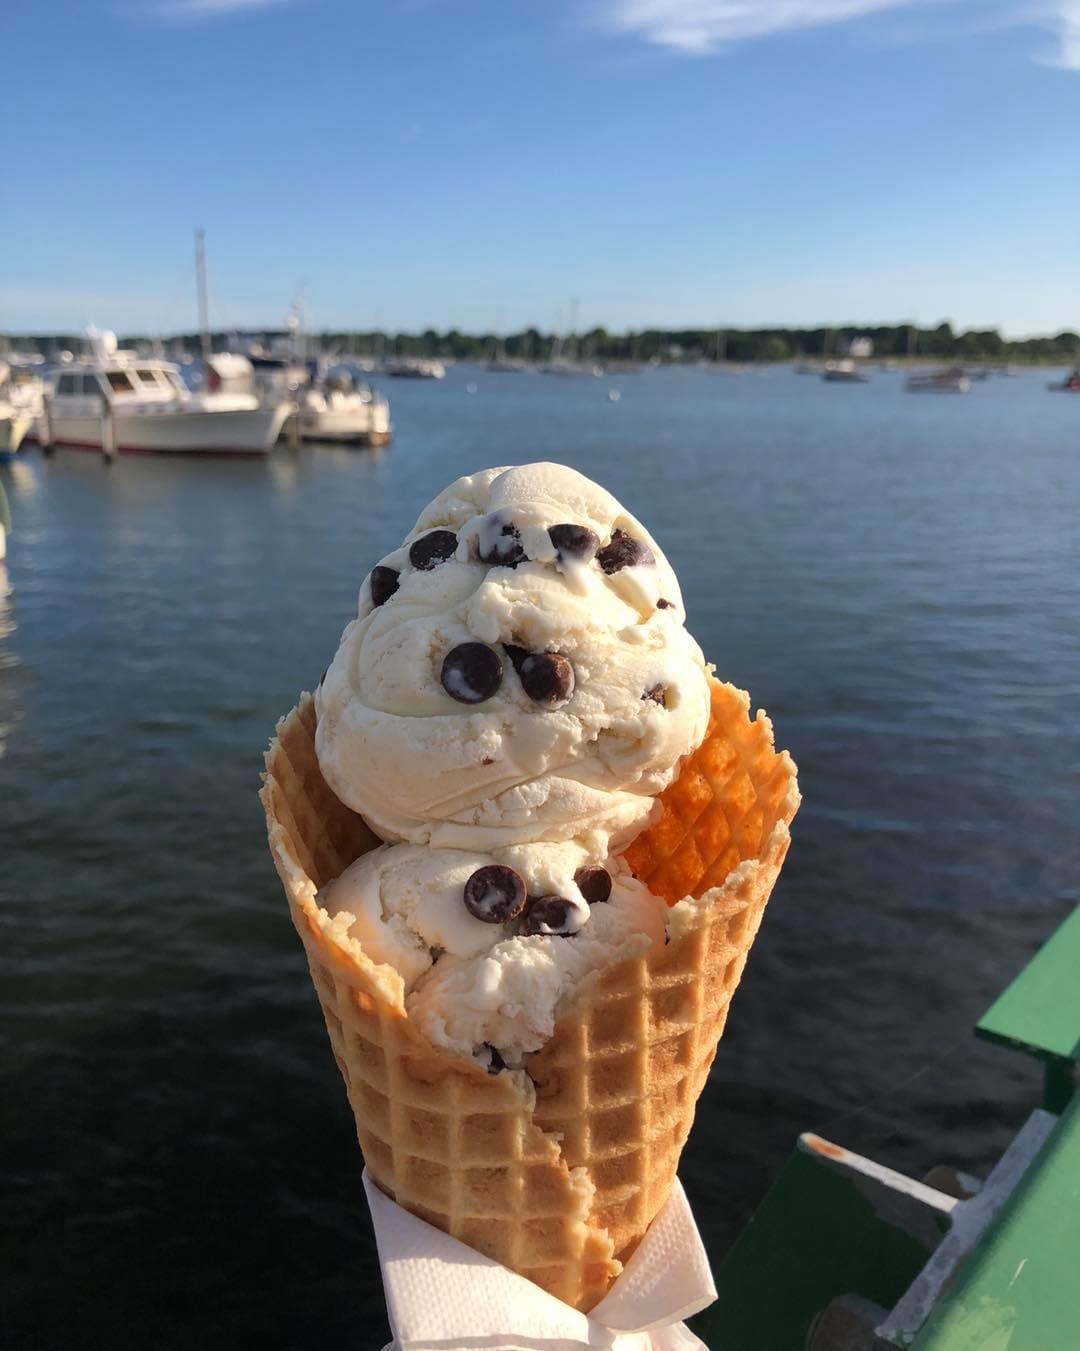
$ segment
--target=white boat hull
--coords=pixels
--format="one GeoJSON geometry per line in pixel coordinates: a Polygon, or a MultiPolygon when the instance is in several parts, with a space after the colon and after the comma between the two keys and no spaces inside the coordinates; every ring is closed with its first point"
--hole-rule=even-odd
{"type": "Polygon", "coordinates": [[[370,404],[358,410],[301,410],[299,417],[300,436],[303,440],[374,445],[387,445],[392,438],[392,428],[387,414],[380,415],[371,413],[370,404]]]}
{"type": "Polygon", "coordinates": [[[32,414],[12,411],[11,413],[0,414],[0,457],[8,457],[16,453],[30,430],[33,420],[32,414]]]}
{"type": "MultiPolygon", "coordinates": [[[[197,409],[156,413],[115,411],[112,418],[114,448],[117,453],[144,453],[265,455],[277,439],[288,412],[286,404],[277,407],[236,410],[197,409]]],[[[100,417],[66,415],[49,409],[48,430],[53,445],[101,450],[106,432],[100,417]]]]}

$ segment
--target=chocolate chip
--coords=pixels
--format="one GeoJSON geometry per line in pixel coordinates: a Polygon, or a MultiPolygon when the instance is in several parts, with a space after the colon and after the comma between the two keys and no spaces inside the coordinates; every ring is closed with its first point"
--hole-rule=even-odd
{"type": "Polygon", "coordinates": [[[588,527],[568,523],[551,526],[548,531],[549,537],[558,551],[560,561],[570,558],[587,561],[593,558],[598,551],[600,542],[597,534],[588,527]]]}
{"type": "Polygon", "coordinates": [[[584,922],[580,908],[567,898],[555,894],[530,898],[524,920],[524,932],[529,935],[546,935],[571,936],[579,931],[584,922]]]}
{"type": "Polygon", "coordinates": [[[612,879],[610,873],[601,866],[584,866],[575,872],[574,880],[587,903],[591,906],[609,901],[612,888],[612,879]]]}
{"type": "Polygon", "coordinates": [[[468,642],[457,645],[447,653],[441,668],[440,680],[447,693],[457,701],[468,704],[483,702],[495,694],[502,682],[503,670],[499,656],[493,649],[479,642],[468,642]]]}
{"type": "Polygon", "coordinates": [[[674,609],[675,607],[674,603],[664,598],[659,598],[657,602],[657,609],[674,609]]]}
{"type": "Polygon", "coordinates": [[[493,1075],[499,1073],[507,1068],[506,1063],[500,1052],[494,1046],[489,1043],[482,1043],[483,1049],[489,1053],[489,1062],[487,1066],[487,1072],[493,1075]]]}
{"type": "Polygon", "coordinates": [[[484,866],[474,871],[465,884],[463,893],[465,906],[474,917],[486,923],[504,923],[518,916],[524,908],[527,897],[526,885],[520,874],[508,866],[494,864],[484,866]]]}
{"type": "Polygon", "coordinates": [[[611,575],[628,566],[654,564],[655,560],[651,551],[647,546],[620,529],[613,531],[610,543],[598,552],[597,559],[606,574],[611,575]]]}
{"type": "Polygon", "coordinates": [[[399,571],[381,564],[372,569],[370,577],[370,586],[372,602],[375,607],[382,606],[399,588],[399,571]]]}
{"type": "Polygon", "coordinates": [[[523,663],[530,655],[528,648],[513,644],[503,644],[503,648],[510,660],[515,670],[520,676],[523,663]]]}
{"type": "Polygon", "coordinates": [[[551,709],[559,708],[569,701],[575,688],[575,675],[573,665],[561,653],[545,653],[527,655],[518,671],[524,691],[534,701],[551,709]]]}
{"type": "Polygon", "coordinates": [[[409,559],[413,566],[420,570],[431,570],[454,555],[457,547],[457,537],[454,532],[439,528],[414,541],[409,550],[409,559]]]}
{"type": "Polygon", "coordinates": [[[645,690],[641,696],[643,700],[651,700],[662,707],[666,707],[666,695],[667,691],[665,685],[658,684],[646,690],[645,690]]]}
{"type": "Polygon", "coordinates": [[[495,758],[491,756],[484,756],[481,760],[481,765],[486,767],[495,763],[495,758]]]}
{"type": "Polygon", "coordinates": [[[481,561],[498,566],[515,567],[526,558],[518,530],[510,523],[503,524],[498,535],[491,539],[487,550],[479,553],[481,561]]]}

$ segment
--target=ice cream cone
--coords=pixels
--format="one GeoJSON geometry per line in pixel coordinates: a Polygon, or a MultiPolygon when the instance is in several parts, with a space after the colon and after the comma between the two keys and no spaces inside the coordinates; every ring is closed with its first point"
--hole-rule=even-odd
{"type": "Polygon", "coordinates": [[[661,798],[661,815],[634,842],[625,855],[638,877],[672,905],[669,942],[589,975],[558,1019],[553,1036],[528,1062],[527,1071],[489,1074],[480,1065],[427,1043],[406,1015],[402,977],[374,962],[316,902],[317,892],[378,840],[331,792],[320,773],[314,745],[315,710],[309,695],[282,721],[268,753],[263,791],[271,850],[305,949],[337,1062],[344,1078],[369,1174],[397,1203],[586,1312],[601,1299],[667,1199],[735,988],[789,844],[788,827],[799,804],[794,765],[786,752],[774,752],[771,726],[762,713],[751,720],[747,695],[714,681],[708,736],[661,798]]]}

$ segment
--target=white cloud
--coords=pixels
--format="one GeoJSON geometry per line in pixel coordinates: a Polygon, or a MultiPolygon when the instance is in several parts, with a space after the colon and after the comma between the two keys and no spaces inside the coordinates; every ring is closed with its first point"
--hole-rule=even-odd
{"type": "Polygon", "coordinates": [[[783,32],[842,22],[920,2],[916,0],[606,0],[607,24],[617,31],[638,36],[649,42],[693,54],[705,54],[727,44],[774,35],[783,32]]]}
{"type": "Polygon", "coordinates": [[[156,0],[146,10],[152,17],[175,21],[193,21],[266,8],[292,2],[290,0],[156,0]]]}
{"type": "Polygon", "coordinates": [[[1055,19],[1059,42],[1058,56],[1050,63],[1064,69],[1080,71],[1080,0],[1057,0],[1056,13],[1050,20],[1053,26],[1055,19]]]}
{"type": "MultiPolygon", "coordinates": [[[[689,55],[706,55],[734,44],[795,31],[839,24],[893,11],[927,6],[936,0],[598,0],[599,19],[606,29],[689,55]]],[[[1048,63],[1061,68],[1080,71],[1080,0],[1003,0],[1006,26],[1041,28],[1055,35],[1057,53],[1048,63]]],[[[957,9],[965,9],[974,16],[979,10],[985,18],[985,0],[951,0],[957,9]]]]}

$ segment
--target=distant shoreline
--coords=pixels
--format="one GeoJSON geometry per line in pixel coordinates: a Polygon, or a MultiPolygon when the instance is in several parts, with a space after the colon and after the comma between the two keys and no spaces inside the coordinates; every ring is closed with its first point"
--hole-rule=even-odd
{"type": "MultiPolygon", "coordinates": [[[[1040,367],[1080,365],[1080,334],[1073,331],[1011,340],[995,329],[955,331],[949,323],[926,329],[909,324],[818,327],[643,329],[615,335],[600,327],[573,334],[546,333],[534,328],[506,334],[427,330],[417,333],[370,330],[325,330],[296,337],[284,329],[216,330],[209,335],[214,351],[243,349],[253,344],[272,349],[350,358],[380,359],[386,356],[428,356],[447,360],[504,363],[690,363],[706,361],[733,365],[820,361],[848,356],[874,364],[889,361],[899,365],[956,364],[991,367],[1014,366],[1040,367]]],[[[0,334],[0,360],[7,350],[57,357],[64,351],[78,352],[86,343],[83,334],[0,334]]],[[[200,335],[190,332],[169,335],[122,334],[121,345],[157,348],[175,355],[200,351],[200,335]]]]}

